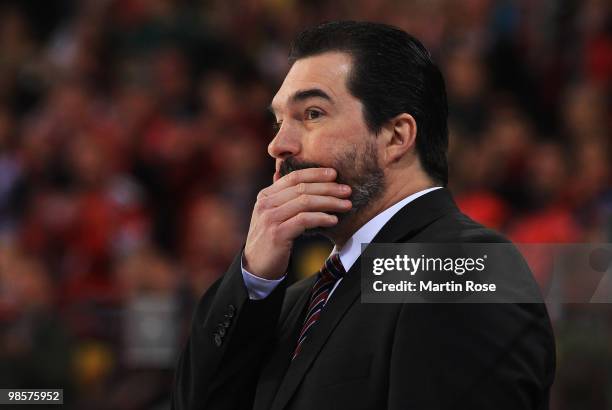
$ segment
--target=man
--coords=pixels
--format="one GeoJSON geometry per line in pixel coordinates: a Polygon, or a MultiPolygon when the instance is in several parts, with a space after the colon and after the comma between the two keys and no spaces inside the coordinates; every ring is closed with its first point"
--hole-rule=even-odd
{"type": "Polygon", "coordinates": [[[279,126],[268,152],[277,160],[272,185],[259,192],[245,246],[223,277],[208,290],[197,307],[189,340],[177,366],[173,405],[174,409],[353,409],[546,409],[554,371],[554,342],[548,317],[543,304],[369,304],[360,302],[360,256],[362,243],[451,242],[504,242],[503,238],[460,213],[446,188],[447,110],[443,78],[421,43],[399,29],[380,24],[335,21],[306,30],[294,42],[290,56],[292,67],[270,105],[279,126]],[[323,233],[335,243],[334,251],[319,274],[288,287],[284,280],[294,239],[306,231],[323,233]]]}

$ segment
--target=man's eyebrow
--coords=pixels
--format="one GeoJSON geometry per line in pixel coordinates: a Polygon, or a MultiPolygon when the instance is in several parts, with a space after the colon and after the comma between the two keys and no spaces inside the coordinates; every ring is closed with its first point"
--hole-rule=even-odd
{"type": "MultiPolygon", "coordinates": [[[[290,102],[293,103],[301,102],[310,98],[321,98],[333,103],[333,99],[324,91],[318,88],[310,88],[312,89],[300,90],[296,91],[289,99],[290,102]]],[[[275,114],[275,109],[271,104],[267,109],[273,114],[275,114]]]]}
{"type": "Polygon", "coordinates": [[[318,88],[313,88],[309,89],[296,91],[290,98],[290,101],[295,103],[296,102],[300,102],[307,99],[312,98],[322,98],[328,100],[329,102],[333,102],[332,98],[328,94],[322,90],[318,88]]]}

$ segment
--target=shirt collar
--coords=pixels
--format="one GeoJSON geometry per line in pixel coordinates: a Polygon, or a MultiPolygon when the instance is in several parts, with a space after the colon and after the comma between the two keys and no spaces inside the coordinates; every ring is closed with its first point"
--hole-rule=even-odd
{"type": "Polygon", "coordinates": [[[386,223],[401,209],[408,204],[421,196],[443,187],[438,186],[419,191],[408,196],[378,214],[370,220],[354,233],[341,249],[334,247],[332,254],[338,252],[343,266],[347,273],[360,255],[362,250],[362,244],[370,243],[386,223]]]}

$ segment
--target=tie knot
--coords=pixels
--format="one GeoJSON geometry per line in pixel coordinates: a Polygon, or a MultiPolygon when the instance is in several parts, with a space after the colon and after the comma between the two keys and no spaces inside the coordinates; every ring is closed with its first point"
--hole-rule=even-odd
{"type": "Polygon", "coordinates": [[[334,253],[326,260],[324,265],[320,272],[321,277],[330,276],[330,279],[338,280],[343,277],[346,273],[339,256],[339,253],[334,253]]]}

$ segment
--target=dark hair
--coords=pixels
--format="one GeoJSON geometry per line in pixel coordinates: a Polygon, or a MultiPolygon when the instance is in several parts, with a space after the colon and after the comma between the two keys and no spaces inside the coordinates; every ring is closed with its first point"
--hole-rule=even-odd
{"type": "Polygon", "coordinates": [[[345,52],[352,57],[352,67],[347,86],[350,93],[361,101],[364,107],[364,119],[369,129],[377,134],[386,121],[401,113],[409,113],[414,117],[417,124],[416,149],[425,172],[436,182],[446,185],[448,181],[448,170],[446,154],[448,148],[447,103],[444,81],[440,71],[432,61],[429,53],[417,39],[398,28],[378,23],[347,21],[336,21],[322,24],[305,30],[298,35],[292,45],[289,58],[291,64],[300,59],[333,51],[345,52]]]}

